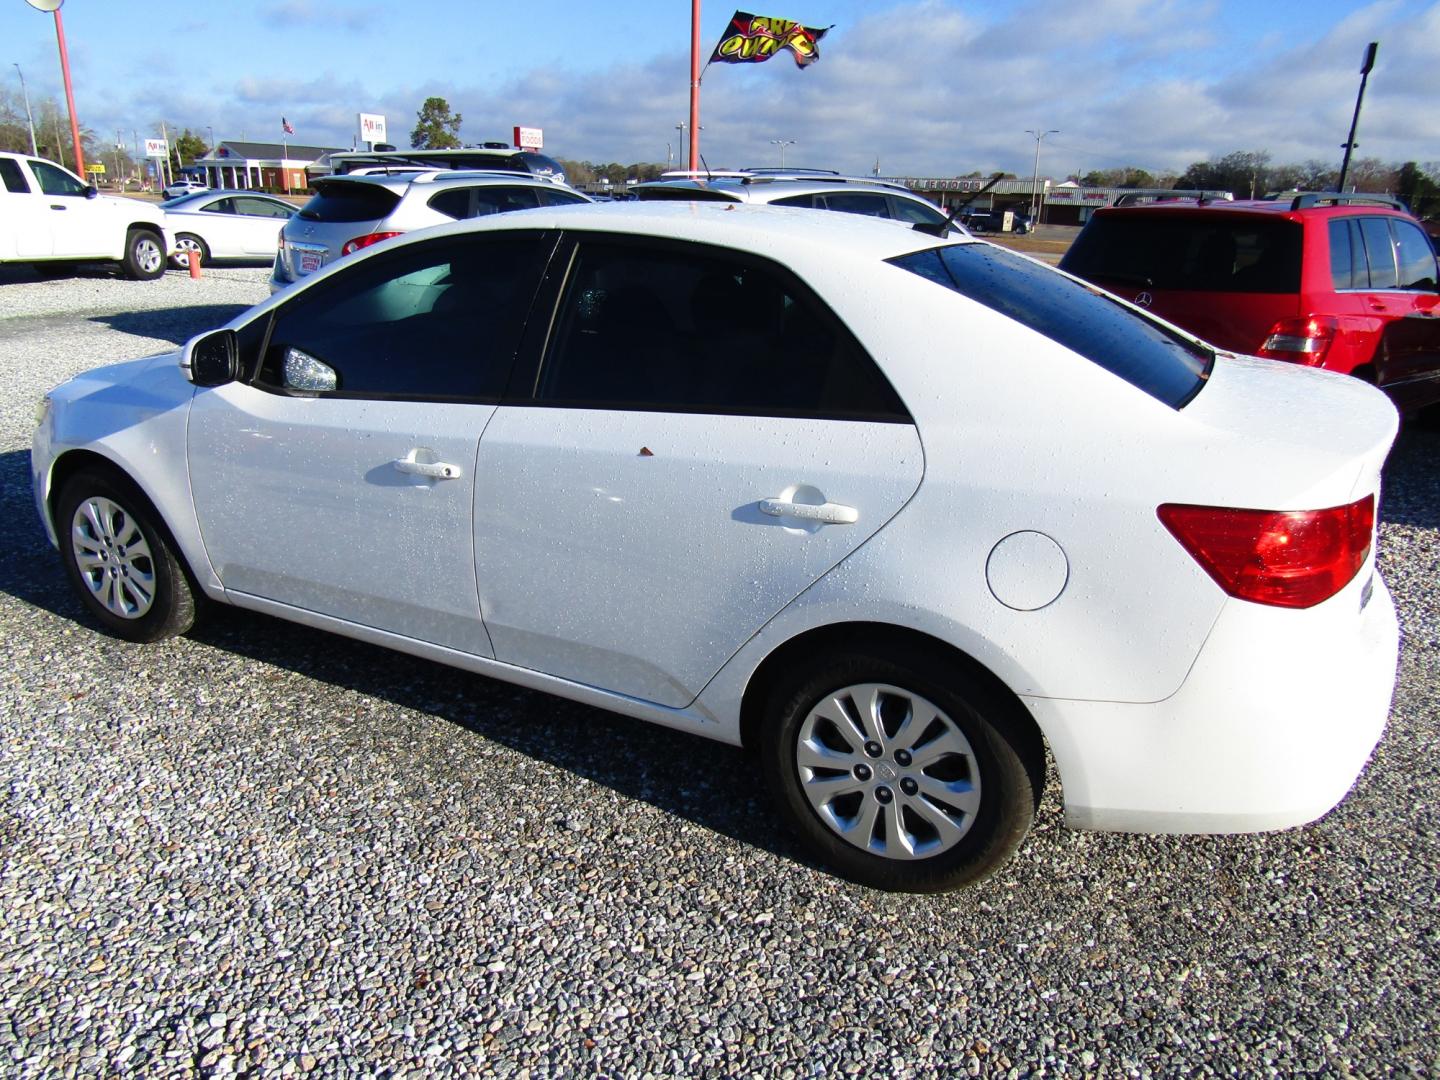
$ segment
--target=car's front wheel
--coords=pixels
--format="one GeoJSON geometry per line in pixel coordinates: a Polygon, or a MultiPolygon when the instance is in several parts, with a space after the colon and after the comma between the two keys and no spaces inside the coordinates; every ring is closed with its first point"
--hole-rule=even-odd
{"type": "Polygon", "coordinates": [[[880,649],[873,653],[834,654],[781,680],[772,695],[762,744],[763,764],[771,791],[787,820],[820,859],[856,882],[892,891],[935,892],[959,887],[985,877],[1013,853],[1031,828],[1043,780],[1043,760],[1037,741],[1015,715],[1018,707],[955,666],[936,659],[880,649]]]}
{"type": "Polygon", "coordinates": [[[126,275],[134,280],[153,280],[162,276],[166,268],[167,255],[160,234],[148,229],[138,228],[130,231],[127,237],[123,265],[126,275]]]}
{"type": "Polygon", "coordinates": [[[199,257],[202,266],[208,265],[211,257],[209,249],[201,237],[189,233],[178,233],[175,239],[175,246],[176,250],[171,257],[171,265],[178,269],[187,269],[189,264],[188,257],[190,252],[195,252],[199,257]]]}
{"type": "Polygon", "coordinates": [[[63,487],[56,502],[55,522],[65,571],[87,609],[111,632],[133,642],[152,642],[186,632],[196,616],[196,597],[170,540],[148,500],[127,481],[105,471],[86,471],[74,475],[63,487]]]}

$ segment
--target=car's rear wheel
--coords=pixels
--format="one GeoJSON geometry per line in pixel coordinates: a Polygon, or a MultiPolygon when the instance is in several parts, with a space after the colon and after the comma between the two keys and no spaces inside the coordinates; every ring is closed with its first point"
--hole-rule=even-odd
{"type": "Polygon", "coordinates": [[[170,540],[148,500],[128,482],[107,472],[84,470],[70,479],[57,497],[55,519],[64,569],[87,609],[111,632],[133,642],[152,642],[183,633],[192,626],[196,615],[196,597],[170,540]]]}
{"type": "Polygon", "coordinates": [[[767,782],[785,817],[818,857],[855,882],[896,891],[934,892],[963,886],[989,874],[1015,851],[1031,827],[1043,780],[1043,761],[1036,741],[1017,720],[1014,705],[953,666],[922,657],[902,657],[883,651],[835,655],[781,680],[773,694],[762,749],[767,782]]]}
{"type": "Polygon", "coordinates": [[[211,257],[209,249],[203,239],[193,234],[185,233],[176,234],[175,245],[176,250],[171,257],[171,262],[174,267],[180,269],[188,269],[188,254],[193,251],[199,256],[202,266],[208,265],[211,257]]]}
{"type": "Polygon", "coordinates": [[[166,268],[167,255],[160,234],[148,229],[138,228],[128,232],[123,264],[126,275],[134,280],[153,280],[162,276],[166,268]]]}

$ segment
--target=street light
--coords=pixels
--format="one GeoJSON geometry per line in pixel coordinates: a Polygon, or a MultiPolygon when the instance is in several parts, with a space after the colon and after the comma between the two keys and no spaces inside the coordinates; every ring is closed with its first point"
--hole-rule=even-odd
{"type": "Polygon", "coordinates": [[[73,92],[66,44],[60,10],[64,0],[25,0],[29,5],[38,10],[53,13],[61,65],[76,161],[76,173],[83,177],[85,173],[85,166],[77,116],[74,104],[73,92]]]}
{"type": "Polygon", "coordinates": [[[1368,45],[1362,61],[1361,80],[1355,108],[1347,141],[1344,145],[1344,155],[1337,190],[1343,193],[1349,168],[1352,150],[1358,145],[1355,141],[1357,126],[1369,73],[1373,69],[1379,42],[1373,42],[1368,45]]]}
{"type": "Polygon", "coordinates": [[[772,139],[768,141],[772,144],[780,147],[780,168],[783,169],[785,161],[785,147],[796,144],[796,140],[792,139],[772,139]]]}
{"type": "MultiPolygon", "coordinates": [[[[686,146],[686,137],[689,130],[689,124],[685,122],[680,122],[675,125],[675,129],[680,132],[680,137],[679,141],[682,146],[686,146]]],[[[691,156],[690,172],[698,171],[695,162],[695,157],[698,152],[698,147],[691,147],[694,152],[691,156]]],[[[704,131],[705,127],[702,125],[698,127],[697,131],[704,131]]]]}
{"type": "Polygon", "coordinates": [[[1032,135],[1035,139],[1035,147],[1034,164],[1032,176],[1032,196],[1030,217],[1032,222],[1036,225],[1040,224],[1037,212],[1038,180],[1038,163],[1040,151],[1040,145],[1043,138],[1049,134],[1060,133],[1057,128],[1040,131],[1027,129],[1026,133],[1032,135]]]}
{"type": "Polygon", "coordinates": [[[17,70],[22,88],[22,93],[26,110],[31,152],[32,157],[38,157],[38,152],[28,94],[20,65],[16,62],[12,64],[17,70]]]}

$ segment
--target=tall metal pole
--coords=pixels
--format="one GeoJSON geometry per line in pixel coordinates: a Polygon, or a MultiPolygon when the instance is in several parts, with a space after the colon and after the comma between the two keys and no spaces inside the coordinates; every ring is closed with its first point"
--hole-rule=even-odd
{"type": "Polygon", "coordinates": [[[26,86],[20,66],[18,63],[13,63],[19,76],[26,111],[31,153],[32,157],[38,157],[38,152],[31,109],[26,86]]]}
{"type": "Polygon", "coordinates": [[[1038,163],[1041,141],[1047,134],[1060,133],[1057,129],[1038,131],[1027,129],[1026,133],[1032,135],[1035,139],[1035,151],[1032,181],[1031,221],[1038,224],[1038,220],[1036,207],[1038,192],[1038,163]]]}
{"type": "Polygon", "coordinates": [[[1367,47],[1360,72],[1362,76],[1348,137],[1344,149],[1344,155],[1337,188],[1338,192],[1344,192],[1352,151],[1356,146],[1355,138],[1368,76],[1374,65],[1379,42],[1371,42],[1367,47]]]}
{"type": "Polygon", "coordinates": [[[780,150],[780,168],[783,169],[785,162],[785,147],[796,144],[796,140],[792,139],[771,139],[769,143],[779,146],[780,150]]]}
{"type": "Polygon", "coordinates": [[[53,13],[55,23],[66,98],[76,162],[76,173],[83,177],[85,173],[85,165],[77,116],[74,101],[68,54],[60,9],[57,5],[53,13]]]}
{"type": "Polygon", "coordinates": [[[689,138],[688,169],[693,172],[699,170],[699,137],[700,41],[700,0],[692,0],[692,32],[691,73],[689,108],[689,138]]]}

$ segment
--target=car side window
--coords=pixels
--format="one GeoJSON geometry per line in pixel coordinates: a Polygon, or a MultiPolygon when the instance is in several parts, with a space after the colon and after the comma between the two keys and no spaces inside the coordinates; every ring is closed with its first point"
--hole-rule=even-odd
{"type": "Polygon", "coordinates": [[[294,214],[295,209],[263,199],[252,197],[238,197],[233,200],[235,213],[248,216],[278,219],[287,219],[294,214]]]}
{"type": "Polygon", "coordinates": [[[1358,234],[1358,228],[1352,219],[1333,219],[1328,222],[1328,235],[1330,250],[1330,261],[1333,287],[1337,290],[1345,290],[1367,287],[1368,275],[1363,262],[1363,249],[1358,234]]]}
{"type": "Polygon", "coordinates": [[[236,213],[235,199],[231,198],[223,198],[210,203],[201,208],[201,212],[216,214],[232,214],[236,213]]]}
{"type": "Polygon", "coordinates": [[[587,202],[585,198],[574,193],[560,190],[546,190],[542,189],[537,192],[541,205],[569,205],[587,202]]]}
{"type": "Polygon", "coordinates": [[[497,401],[504,389],[544,259],[550,249],[539,231],[457,237],[406,246],[389,255],[368,259],[278,309],[254,382],[262,388],[284,391],[287,351],[295,349],[334,370],[337,379],[332,396],[443,401],[497,401]]]}
{"type": "Polygon", "coordinates": [[[86,187],[65,171],[46,162],[32,159],[28,162],[43,193],[47,195],[85,197],[86,187]]]}
{"type": "Polygon", "coordinates": [[[1374,289],[1396,289],[1398,281],[1395,253],[1388,220],[1382,217],[1368,217],[1359,219],[1359,225],[1369,271],[1369,288],[1374,289]]]}
{"type": "Polygon", "coordinates": [[[515,188],[492,186],[474,189],[475,201],[474,216],[485,216],[496,213],[533,208],[540,205],[535,189],[524,187],[515,188]]]}
{"type": "Polygon", "coordinates": [[[890,212],[885,194],[879,193],[842,192],[817,196],[826,210],[884,218],[890,218],[890,212]]]}
{"type": "Polygon", "coordinates": [[[452,190],[441,191],[430,198],[427,204],[431,209],[457,220],[465,219],[471,216],[472,196],[472,189],[461,188],[452,190]]]}
{"type": "Polygon", "coordinates": [[[1433,290],[1437,282],[1437,268],[1436,257],[1428,239],[1420,228],[1406,221],[1391,219],[1391,226],[1394,231],[1396,260],[1398,265],[1398,284],[1401,289],[1416,290],[1433,290]]]}
{"type": "Polygon", "coordinates": [[[699,245],[652,245],[583,241],[562,298],[555,331],[537,383],[538,400],[575,407],[760,415],[794,415],[896,421],[909,419],[903,405],[869,356],[823,303],[780,268],[765,261],[699,245]]]}
{"type": "Polygon", "coordinates": [[[28,193],[30,189],[29,184],[19,165],[15,160],[7,158],[0,158],[0,180],[3,180],[6,191],[13,193],[28,193]]]}
{"type": "Polygon", "coordinates": [[[938,210],[911,200],[888,195],[892,216],[898,220],[909,223],[944,224],[948,218],[938,210]]]}
{"type": "Polygon", "coordinates": [[[771,205],[793,207],[814,208],[814,196],[810,194],[804,195],[799,195],[773,200],[771,205]]]}

